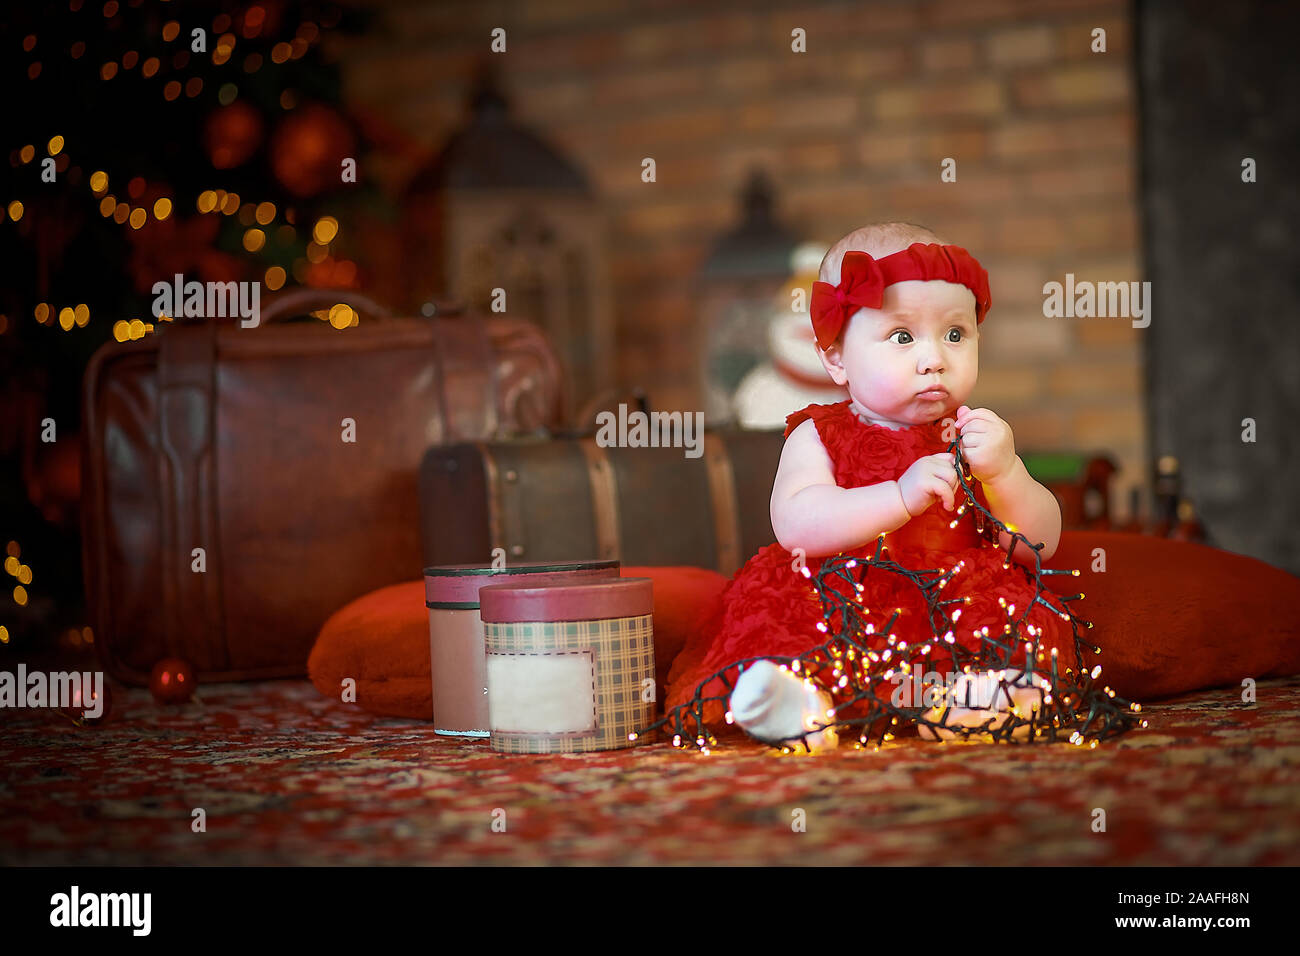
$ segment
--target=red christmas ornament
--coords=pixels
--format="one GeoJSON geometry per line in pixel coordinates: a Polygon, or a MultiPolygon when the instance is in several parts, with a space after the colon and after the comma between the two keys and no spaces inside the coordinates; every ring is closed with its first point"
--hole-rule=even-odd
{"type": "Polygon", "coordinates": [[[362,285],[358,280],[356,264],[349,260],[336,260],[328,256],[324,261],[307,265],[304,284],[317,288],[348,288],[361,289],[362,285]]]}
{"type": "Polygon", "coordinates": [[[355,140],[351,129],[335,110],[317,103],[310,103],[297,108],[283,120],[272,137],[270,162],[275,178],[291,193],[299,198],[308,198],[342,182],[342,159],[355,156],[355,140]]]}
{"type": "Polygon", "coordinates": [[[113,696],[109,684],[104,680],[97,694],[94,688],[85,688],[85,698],[80,687],[74,694],[71,706],[63,710],[77,725],[98,726],[108,723],[113,715],[113,696]]]}
{"type": "Polygon", "coordinates": [[[280,33],[284,16],[283,4],[274,0],[263,0],[259,4],[244,11],[242,17],[243,34],[247,37],[277,37],[280,33]],[[250,28],[254,28],[250,33],[250,28]]]}
{"type": "Polygon", "coordinates": [[[263,132],[262,114],[253,106],[241,99],[219,108],[210,114],[204,130],[204,146],[215,169],[229,169],[241,165],[251,157],[261,143],[263,132]]]}
{"type": "Polygon", "coordinates": [[[167,658],[159,661],[152,670],[150,680],[150,690],[155,700],[162,704],[176,704],[188,702],[196,688],[196,682],[192,667],[187,661],[176,658],[167,658]]]}

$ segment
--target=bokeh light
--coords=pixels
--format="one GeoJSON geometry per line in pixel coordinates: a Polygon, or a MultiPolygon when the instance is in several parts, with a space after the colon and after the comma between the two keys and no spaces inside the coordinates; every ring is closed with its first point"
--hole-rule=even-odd
{"type": "Polygon", "coordinates": [[[338,232],[338,222],[333,216],[326,216],[318,220],[313,230],[313,237],[318,244],[327,245],[334,240],[338,232]]]}
{"type": "Polygon", "coordinates": [[[350,306],[344,303],[339,303],[330,308],[329,315],[329,321],[332,326],[337,329],[344,329],[356,323],[356,313],[350,306]]]}

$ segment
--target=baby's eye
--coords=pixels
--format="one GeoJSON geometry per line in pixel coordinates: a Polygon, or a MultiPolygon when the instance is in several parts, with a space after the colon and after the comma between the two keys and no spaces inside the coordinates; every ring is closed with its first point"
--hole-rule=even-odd
{"type": "Polygon", "coordinates": [[[954,327],[948,331],[951,333],[956,332],[958,336],[956,339],[949,338],[949,341],[960,342],[964,336],[962,330],[958,327],[954,327]]]}
{"type": "Polygon", "coordinates": [[[893,341],[894,336],[899,335],[907,336],[907,341],[895,343],[898,344],[908,344],[911,340],[910,334],[905,330],[900,329],[893,332],[889,338],[889,341],[893,341]]]}

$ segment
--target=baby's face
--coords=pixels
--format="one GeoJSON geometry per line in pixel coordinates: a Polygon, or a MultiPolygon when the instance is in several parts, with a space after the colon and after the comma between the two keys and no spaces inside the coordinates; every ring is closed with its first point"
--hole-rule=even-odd
{"type": "Polygon", "coordinates": [[[824,366],[837,384],[846,385],[856,404],[870,420],[892,427],[924,424],[952,414],[966,402],[976,383],[978,364],[977,348],[978,340],[974,294],[962,285],[936,280],[910,280],[886,286],[881,309],[861,308],[849,321],[841,349],[833,346],[821,355],[824,366]],[[936,396],[921,394],[937,384],[948,394],[936,396]]]}

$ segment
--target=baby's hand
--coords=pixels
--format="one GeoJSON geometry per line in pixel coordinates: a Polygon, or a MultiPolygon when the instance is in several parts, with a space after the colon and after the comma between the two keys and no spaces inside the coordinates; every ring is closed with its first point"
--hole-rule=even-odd
{"type": "Polygon", "coordinates": [[[1014,437],[1010,426],[989,409],[983,408],[972,409],[963,405],[957,410],[956,425],[960,433],[960,444],[964,458],[972,475],[983,483],[988,483],[1009,472],[1015,465],[1014,437]]]}
{"type": "Polygon", "coordinates": [[[950,512],[955,506],[955,493],[958,483],[954,462],[955,458],[953,453],[946,452],[918,458],[898,480],[904,503],[910,515],[914,517],[925,511],[933,501],[942,500],[950,512]]]}

